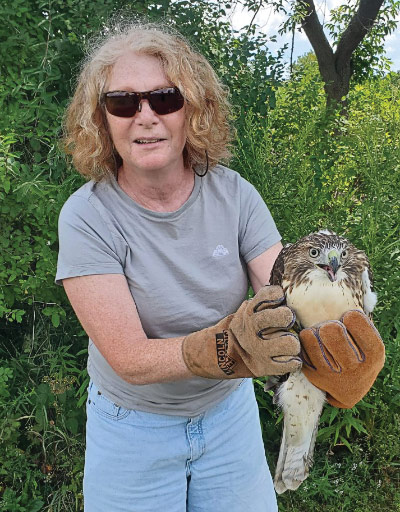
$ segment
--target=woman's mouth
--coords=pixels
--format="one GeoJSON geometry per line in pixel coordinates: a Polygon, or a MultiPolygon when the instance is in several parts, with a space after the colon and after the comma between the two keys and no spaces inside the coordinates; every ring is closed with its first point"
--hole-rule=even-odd
{"type": "Polygon", "coordinates": [[[137,144],[152,144],[166,140],[162,138],[142,138],[140,139],[136,139],[133,141],[137,144]]]}

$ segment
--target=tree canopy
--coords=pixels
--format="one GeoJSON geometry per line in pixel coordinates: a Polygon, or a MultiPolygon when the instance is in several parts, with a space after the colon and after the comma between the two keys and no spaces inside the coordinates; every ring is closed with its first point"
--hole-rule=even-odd
{"type": "Polygon", "coordinates": [[[286,17],[281,29],[282,33],[289,30],[294,31],[297,27],[304,32],[309,40],[317,59],[319,68],[324,84],[328,104],[340,104],[349,92],[351,78],[359,79],[378,71],[387,61],[384,57],[383,42],[386,36],[394,31],[397,26],[396,16],[400,9],[400,2],[396,0],[358,0],[354,2],[342,4],[331,12],[331,21],[325,25],[329,33],[325,32],[323,25],[320,21],[314,0],[298,0],[290,2],[283,0],[263,0],[259,3],[252,0],[244,0],[245,5],[253,11],[257,11],[263,6],[271,5],[276,10],[285,13],[286,17]],[[333,45],[329,43],[328,36],[333,39],[333,45]]]}

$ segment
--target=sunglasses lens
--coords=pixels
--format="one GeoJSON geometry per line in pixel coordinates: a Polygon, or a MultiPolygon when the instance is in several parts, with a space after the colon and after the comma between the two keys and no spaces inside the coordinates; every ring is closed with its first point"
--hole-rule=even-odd
{"type": "Polygon", "coordinates": [[[175,112],[179,110],[183,107],[184,103],[184,99],[179,90],[171,87],[172,88],[166,88],[150,92],[149,95],[149,101],[154,111],[159,115],[163,115],[175,112]]]}
{"type": "Polygon", "coordinates": [[[105,97],[105,104],[107,111],[111,114],[115,116],[122,117],[133,117],[137,111],[139,106],[139,96],[131,95],[128,93],[120,92],[115,93],[108,93],[105,97]]]}
{"type": "Polygon", "coordinates": [[[121,91],[110,92],[104,94],[104,100],[107,111],[111,114],[118,117],[133,117],[138,110],[140,102],[144,99],[148,100],[153,110],[159,115],[163,115],[175,112],[181,109],[184,104],[184,98],[178,89],[174,87],[169,87],[144,93],[132,93],[121,91]]]}

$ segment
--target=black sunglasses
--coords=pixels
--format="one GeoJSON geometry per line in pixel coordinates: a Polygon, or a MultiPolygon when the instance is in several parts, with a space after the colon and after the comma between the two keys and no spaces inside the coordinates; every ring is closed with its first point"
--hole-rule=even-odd
{"type": "Polygon", "coordinates": [[[118,117],[133,117],[139,109],[140,110],[141,101],[144,99],[148,100],[150,107],[159,115],[164,115],[178,111],[184,106],[184,98],[177,87],[168,87],[151,91],[143,92],[111,91],[102,94],[101,99],[109,113],[118,117]]]}

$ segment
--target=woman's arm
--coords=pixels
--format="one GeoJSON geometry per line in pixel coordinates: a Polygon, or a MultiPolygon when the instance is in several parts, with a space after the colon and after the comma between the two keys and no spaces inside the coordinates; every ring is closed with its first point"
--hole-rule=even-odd
{"type": "MultiPolygon", "coordinates": [[[[142,327],[139,316],[125,277],[121,274],[103,274],[74,277],[63,280],[64,288],[76,314],[85,331],[114,370],[120,377],[129,383],[139,385],[185,379],[193,376],[186,366],[182,356],[182,343],[184,338],[148,339],[142,327]]],[[[268,283],[271,268],[282,247],[280,242],[249,262],[248,271],[255,294],[264,285],[268,283]]]]}
{"type": "MultiPolygon", "coordinates": [[[[139,385],[183,379],[194,376],[186,366],[182,356],[182,338],[154,339],[148,339],[142,327],[135,303],[130,292],[125,276],[118,274],[103,274],[69,278],[63,280],[64,288],[76,314],[85,331],[114,370],[120,377],[129,383],[139,385]]],[[[154,315],[158,314],[155,309],[154,315]]]]}
{"type": "Polygon", "coordinates": [[[282,246],[281,242],[278,242],[261,254],[249,262],[247,266],[250,280],[254,293],[257,293],[261,287],[269,283],[270,274],[274,263],[283,246],[282,246]]]}

